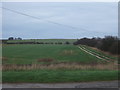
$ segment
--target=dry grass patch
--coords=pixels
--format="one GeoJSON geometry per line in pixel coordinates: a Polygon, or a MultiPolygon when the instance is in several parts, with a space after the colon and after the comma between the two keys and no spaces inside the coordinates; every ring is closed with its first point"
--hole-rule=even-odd
{"type": "Polygon", "coordinates": [[[75,53],[75,51],[73,50],[63,50],[61,53],[61,55],[74,55],[75,53]]]}
{"type": "Polygon", "coordinates": [[[3,65],[3,68],[1,69],[6,70],[27,70],[42,69],[54,70],[57,69],[68,69],[72,70],[76,69],[81,70],[118,70],[118,65],[114,65],[114,63],[103,64],[89,65],[83,64],[83,65],[76,63],[70,63],[72,64],[66,63],[59,63],[57,64],[51,64],[47,65],[39,64],[29,64],[21,65],[13,64],[3,65]]]}
{"type": "Polygon", "coordinates": [[[39,59],[36,61],[41,62],[53,62],[54,60],[55,59],[47,58],[42,58],[44,59],[39,59]]]}

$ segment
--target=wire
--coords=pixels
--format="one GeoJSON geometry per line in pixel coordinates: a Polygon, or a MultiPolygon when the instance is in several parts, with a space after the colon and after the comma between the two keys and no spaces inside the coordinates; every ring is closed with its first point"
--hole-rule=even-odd
{"type": "MultiPolygon", "coordinates": [[[[37,17],[30,15],[20,12],[13,10],[3,7],[2,6],[3,9],[8,10],[12,12],[26,16],[36,19],[37,19],[41,20],[42,18],[37,17]]],[[[60,25],[72,28],[76,28],[68,25],[66,25],[62,24],[48,20],[44,20],[47,21],[49,23],[60,25]]]]}
{"type": "MultiPolygon", "coordinates": [[[[79,28],[67,25],[59,23],[53,21],[47,20],[43,20],[45,21],[49,23],[50,23],[63,26],[66,27],[73,29],[84,31],[98,33],[100,33],[103,34],[101,33],[105,34],[105,32],[100,32],[87,30],[82,28],[79,28]]],[[[15,13],[29,17],[39,20],[42,20],[42,18],[41,18],[27,14],[14,10],[3,7],[0,7],[1,8],[15,13]]],[[[107,32],[107,34],[108,34],[108,33],[107,32]]]]}

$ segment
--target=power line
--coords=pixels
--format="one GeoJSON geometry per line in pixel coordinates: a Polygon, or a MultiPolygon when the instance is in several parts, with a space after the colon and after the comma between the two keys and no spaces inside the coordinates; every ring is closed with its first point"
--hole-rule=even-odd
{"type": "MultiPolygon", "coordinates": [[[[37,17],[27,14],[17,11],[3,7],[2,8],[4,9],[12,12],[26,16],[36,19],[41,20],[42,18],[37,17]]],[[[48,20],[44,20],[47,21],[49,23],[60,25],[65,26],[71,28],[76,28],[68,25],[66,25],[62,24],[48,20]]]]}
{"type": "MultiPolygon", "coordinates": [[[[103,32],[91,31],[86,29],[75,27],[69,25],[63,24],[56,22],[48,20],[43,20],[45,21],[49,23],[50,23],[63,26],[66,27],[73,29],[84,31],[97,33],[101,33],[102,35],[102,33],[105,34],[105,32],[103,32]]],[[[32,15],[26,14],[25,13],[14,10],[8,8],[2,7],[0,7],[0,8],[4,9],[8,11],[10,11],[14,13],[15,13],[26,16],[32,18],[39,20],[42,20],[44,18],[40,18],[32,15]]],[[[108,34],[108,33],[107,32],[107,34],[108,34]]]]}

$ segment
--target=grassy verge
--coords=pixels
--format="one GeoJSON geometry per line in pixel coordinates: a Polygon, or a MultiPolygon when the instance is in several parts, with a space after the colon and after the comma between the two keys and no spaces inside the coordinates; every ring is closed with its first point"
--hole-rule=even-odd
{"type": "Polygon", "coordinates": [[[63,83],[68,82],[79,82],[94,81],[102,81],[117,80],[118,78],[118,71],[111,71],[107,70],[106,72],[106,70],[98,71],[93,71],[77,70],[29,70],[25,71],[3,71],[3,73],[2,77],[3,83],[28,83],[26,82],[33,83],[52,83],[65,82],[63,83]]]}

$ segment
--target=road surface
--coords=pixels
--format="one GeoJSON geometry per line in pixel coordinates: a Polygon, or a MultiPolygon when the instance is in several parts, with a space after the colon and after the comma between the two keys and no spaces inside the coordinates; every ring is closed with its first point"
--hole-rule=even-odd
{"type": "Polygon", "coordinates": [[[115,81],[102,81],[98,82],[100,81],[94,82],[88,82],[74,83],[56,83],[50,84],[52,83],[47,84],[43,83],[19,83],[17,84],[13,83],[15,84],[7,83],[3,84],[2,87],[5,88],[118,88],[118,81],[117,80],[115,81]]]}

